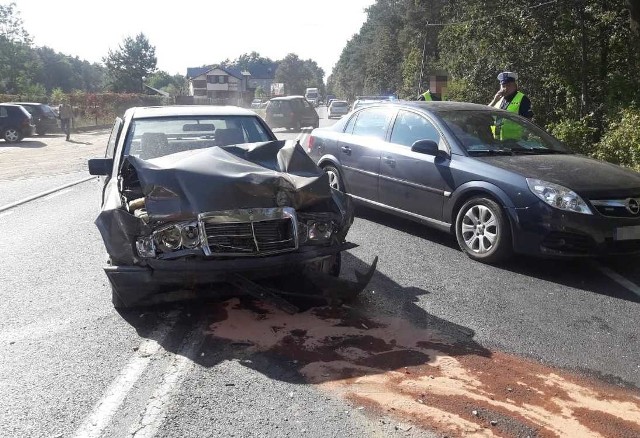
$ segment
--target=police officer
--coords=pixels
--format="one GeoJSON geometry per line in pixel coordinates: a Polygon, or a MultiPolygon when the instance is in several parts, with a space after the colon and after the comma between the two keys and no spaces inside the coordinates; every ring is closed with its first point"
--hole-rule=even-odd
{"type": "MultiPolygon", "coordinates": [[[[510,72],[506,71],[499,74],[497,77],[500,83],[500,88],[489,105],[490,106],[518,114],[529,119],[533,118],[533,114],[531,102],[525,94],[518,90],[517,83],[518,75],[514,72],[510,72]]],[[[524,132],[522,126],[519,124],[504,118],[497,118],[494,126],[491,127],[494,138],[501,140],[520,140],[524,132]]]]}
{"type": "Polygon", "coordinates": [[[435,93],[430,92],[430,90],[426,90],[425,92],[418,96],[417,100],[420,101],[439,101],[440,97],[435,93]]]}
{"type": "Polygon", "coordinates": [[[518,73],[506,71],[499,74],[497,77],[500,83],[500,88],[489,105],[496,108],[504,109],[511,112],[514,112],[529,119],[533,117],[532,105],[530,99],[523,93],[518,90],[517,83],[518,73]]]}

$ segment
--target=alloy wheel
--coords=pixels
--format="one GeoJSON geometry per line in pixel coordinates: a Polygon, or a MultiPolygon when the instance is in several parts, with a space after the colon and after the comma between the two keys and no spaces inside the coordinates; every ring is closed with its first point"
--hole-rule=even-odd
{"type": "Polygon", "coordinates": [[[16,129],[10,128],[5,131],[4,135],[4,139],[8,142],[15,142],[19,141],[20,137],[19,133],[16,129]]]}
{"type": "Polygon", "coordinates": [[[461,228],[463,240],[470,251],[480,254],[484,254],[491,251],[498,237],[499,227],[494,213],[487,207],[483,205],[474,205],[466,211],[462,221],[461,228]]]}

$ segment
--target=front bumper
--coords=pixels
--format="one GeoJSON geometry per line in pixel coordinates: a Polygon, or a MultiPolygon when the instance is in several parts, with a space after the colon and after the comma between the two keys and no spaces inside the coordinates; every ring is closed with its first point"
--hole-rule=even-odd
{"type": "MultiPolygon", "coordinates": [[[[305,265],[326,260],[345,250],[351,249],[357,246],[351,242],[329,247],[304,247],[297,251],[284,254],[261,257],[201,260],[147,260],[149,266],[106,266],[104,270],[115,291],[126,305],[145,302],[154,302],[153,296],[166,293],[200,290],[217,283],[224,283],[228,274],[239,274],[254,279],[272,277],[289,273],[299,272],[305,265]]],[[[223,295],[225,291],[208,289],[206,295],[223,295]]]]}
{"type": "Polygon", "coordinates": [[[511,220],[514,251],[523,254],[564,257],[619,255],[630,254],[640,254],[640,239],[630,240],[616,240],[616,228],[635,226],[640,226],[640,218],[616,218],[604,216],[597,212],[591,215],[568,212],[554,208],[541,201],[533,205],[525,208],[507,208],[511,220]]]}

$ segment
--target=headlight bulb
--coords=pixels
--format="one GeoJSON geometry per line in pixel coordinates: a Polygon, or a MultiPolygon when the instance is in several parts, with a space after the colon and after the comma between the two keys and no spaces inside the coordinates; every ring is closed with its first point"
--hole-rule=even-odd
{"type": "Polygon", "coordinates": [[[157,241],[161,246],[170,250],[174,250],[179,248],[181,243],[181,233],[179,229],[175,226],[171,226],[159,231],[155,235],[157,241]]]}
{"type": "Polygon", "coordinates": [[[308,238],[311,240],[326,240],[330,238],[333,231],[333,226],[331,222],[324,222],[316,221],[308,224],[308,238]]]}
{"type": "Polygon", "coordinates": [[[181,228],[181,242],[183,247],[191,249],[196,247],[199,242],[199,236],[198,229],[196,225],[189,224],[181,228]]]}

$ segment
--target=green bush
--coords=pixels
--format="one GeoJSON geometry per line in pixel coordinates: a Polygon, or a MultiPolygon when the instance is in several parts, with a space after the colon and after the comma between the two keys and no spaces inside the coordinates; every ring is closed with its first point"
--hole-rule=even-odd
{"type": "Polygon", "coordinates": [[[547,126],[548,130],[574,152],[586,155],[593,156],[596,151],[596,142],[594,137],[596,132],[595,128],[589,126],[590,119],[586,117],[579,120],[565,119],[547,126]]]}
{"type": "Polygon", "coordinates": [[[620,118],[610,122],[605,134],[597,145],[596,153],[593,155],[597,158],[605,160],[621,165],[633,168],[640,171],[640,109],[630,108],[620,111],[620,118]]]}

